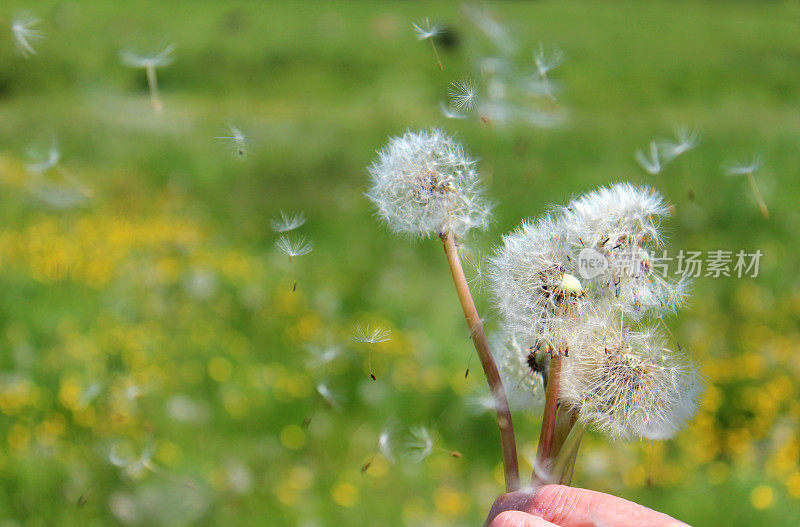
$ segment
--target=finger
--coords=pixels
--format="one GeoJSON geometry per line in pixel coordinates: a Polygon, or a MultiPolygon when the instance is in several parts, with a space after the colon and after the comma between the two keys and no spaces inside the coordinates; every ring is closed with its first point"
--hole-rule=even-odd
{"type": "Polygon", "coordinates": [[[554,524],[536,516],[524,512],[509,510],[500,513],[491,520],[486,527],[559,527],[554,524]]]}
{"type": "Polygon", "coordinates": [[[667,515],[618,497],[598,492],[559,485],[546,485],[535,489],[532,493],[516,492],[505,496],[497,510],[508,510],[507,506],[542,518],[563,527],[584,527],[588,526],[607,527],[686,527],[687,524],[678,521],[667,515]]]}

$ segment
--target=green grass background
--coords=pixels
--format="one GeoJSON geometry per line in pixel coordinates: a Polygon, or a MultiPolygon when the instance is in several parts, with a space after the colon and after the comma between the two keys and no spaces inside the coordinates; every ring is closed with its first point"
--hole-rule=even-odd
{"type": "MultiPolygon", "coordinates": [[[[500,491],[498,444],[491,417],[472,412],[466,398],[483,387],[438,242],[398,240],[374,219],[365,192],[365,169],[387,137],[409,129],[438,126],[457,136],[476,157],[497,206],[493,227],[470,241],[474,253],[485,253],[512,227],[579,193],[617,180],[655,185],[677,206],[669,226],[672,249],[763,251],[757,279],[698,278],[689,307],[668,321],[678,341],[693,354],[710,385],[697,420],[675,440],[661,445],[612,443],[592,434],[583,445],[574,484],[625,496],[699,526],[796,526],[800,521],[800,461],[798,228],[800,10],[796,2],[508,2],[492,8],[525,48],[548,42],[563,48],[569,60],[554,72],[569,119],[557,129],[506,128],[443,118],[438,110],[451,82],[470,74],[482,41],[455,2],[63,2],[10,0],[0,6],[0,476],[0,525],[478,525],[500,491]],[[95,197],[82,208],[60,211],[45,207],[28,192],[25,151],[32,145],[48,146],[55,137],[63,153],[63,166],[93,190],[95,197]],[[361,472],[387,422],[399,432],[418,422],[435,429],[439,449],[422,464],[390,464],[378,456],[366,473],[361,472]],[[701,131],[701,144],[657,178],[642,173],[632,154],[683,123],[701,131]],[[166,112],[158,117],[149,107],[144,74],[120,65],[119,50],[176,42],[175,63],[159,72],[166,112]],[[281,210],[306,212],[309,221],[301,230],[316,246],[292,268],[276,250],[269,220],[281,210]],[[46,35],[29,60],[16,55],[7,22],[23,8],[35,12],[46,35]],[[758,180],[772,215],[763,219],[744,180],[726,177],[721,167],[757,152],[766,160],[758,180]],[[415,41],[410,24],[428,17],[448,23],[458,44],[440,50],[445,71],[438,71],[429,45],[415,41]],[[372,353],[377,382],[368,379],[365,349],[348,341],[356,321],[391,327],[395,338],[372,353]],[[107,461],[115,445],[153,453],[152,470],[123,470],[107,461]],[[230,120],[249,134],[250,152],[242,162],[216,138],[230,120]],[[189,423],[173,418],[168,401],[192,400],[203,417],[189,423]],[[311,344],[340,344],[344,357],[324,366],[307,349],[311,344]],[[327,408],[314,391],[320,381],[339,392],[340,408],[327,408]],[[214,284],[200,293],[191,285],[204,278],[214,284]]],[[[530,451],[538,428],[537,415],[518,414],[519,443],[530,451]]],[[[478,304],[494,327],[488,292],[477,290],[478,304]]]]}

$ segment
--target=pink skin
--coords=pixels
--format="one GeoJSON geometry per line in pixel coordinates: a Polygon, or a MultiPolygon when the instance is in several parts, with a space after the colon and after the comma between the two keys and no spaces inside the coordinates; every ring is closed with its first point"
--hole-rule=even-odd
{"type": "Polygon", "coordinates": [[[689,527],[685,524],[666,515],[621,498],[599,492],[560,485],[545,485],[530,492],[518,491],[501,495],[494,503],[484,525],[488,527],[689,527]]]}

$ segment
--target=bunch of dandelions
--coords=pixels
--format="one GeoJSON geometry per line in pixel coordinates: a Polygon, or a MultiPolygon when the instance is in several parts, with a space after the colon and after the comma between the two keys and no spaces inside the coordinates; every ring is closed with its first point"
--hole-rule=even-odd
{"type": "Polygon", "coordinates": [[[488,342],[465,276],[456,243],[474,228],[484,229],[489,221],[491,206],[486,198],[476,168],[476,161],[469,157],[462,146],[439,129],[417,132],[407,131],[404,135],[391,138],[386,146],[378,152],[378,158],[368,169],[371,185],[366,195],[376,207],[378,216],[395,232],[424,238],[437,235],[441,241],[473,343],[481,362],[494,402],[500,434],[506,488],[510,491],[518,488],[519,480],[516,447],[510,410],[499,371],[490,350],[488,342]]]}
{"type": "Polygon", "coordinates": [[[175,49],[174,43],[166,46],[161,50],[152,54],[146,55],[135,53],[129,50],[122,51],[119,55],[124,65],[136,68],[141,68],[145,70],[151,99],[151,105],[155,111],[160,113],[163,109],[163,103],[161,99],[156,72],[156,68],[168,66],[174,60],[173,53],[175,49]]]}
{"type": "Polygon", "coordinates": [[[534,480],[569,483],[582,432],[590,424],[612,437],[663,439],[672,436],[693,413],[699,385],[696,372],[680,355],[667,349],[665,340],[648,322],[682,305],[687,284],[669,279],[655,271],[652,252],[662,247],[661,220],[668,215],[668,206],[656,191],[623,183],[600,189],[580,197],[534,223],[526,223],[506,237],[493,258],[491,276],[497,306],[507,329],[534,355],[547,362],[545,405],[534,480]]]}
{"type": "Polygon", "coordinates": [[[44,38],[44,33],[35,27],[39,25],[40,20],[28,12],[23,12],[14,17],[11,23],[11,29],[16,49],[21,56],[27,58],[37,53],[33,43],[44,38]]]}

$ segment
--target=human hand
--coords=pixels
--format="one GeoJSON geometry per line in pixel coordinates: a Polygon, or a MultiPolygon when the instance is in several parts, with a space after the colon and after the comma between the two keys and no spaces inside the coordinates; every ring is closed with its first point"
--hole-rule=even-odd
{"type": "Polygon", "coordinates": [[[488,527],[688,527],[685,523],[678,521],[667,515],[618,497],[603,493],[560,485],[544,485],[529,492],[519,491],[501,495],[493,504],[484,525],[488,527]]]}

